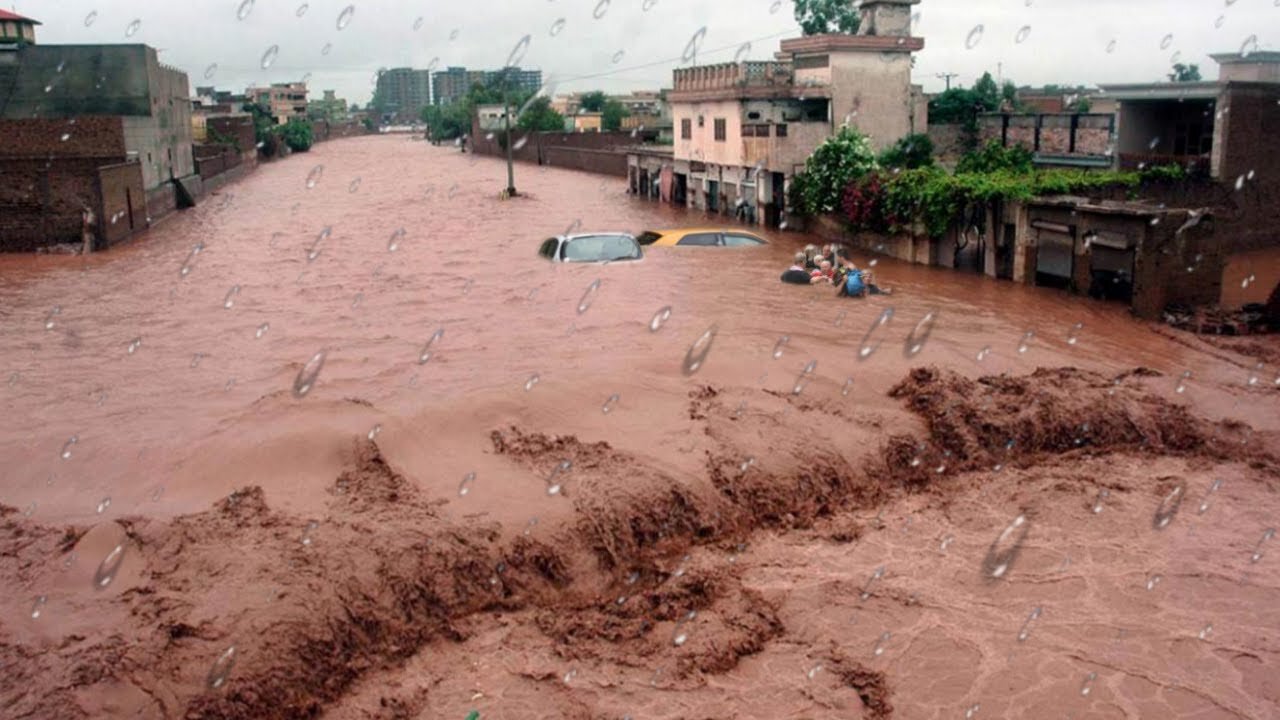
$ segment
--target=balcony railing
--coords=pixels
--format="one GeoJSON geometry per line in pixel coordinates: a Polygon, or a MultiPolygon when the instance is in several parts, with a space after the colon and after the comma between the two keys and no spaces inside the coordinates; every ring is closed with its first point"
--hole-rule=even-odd
{"type": "Polygon", "coordinates": [[[727,63],[678,69],[674,71],[674,90],[678,92],[730,89],[746,87],[780,87],[792,84],[794,75],[791,63],[767,61],[755,62],[727,63]]]}

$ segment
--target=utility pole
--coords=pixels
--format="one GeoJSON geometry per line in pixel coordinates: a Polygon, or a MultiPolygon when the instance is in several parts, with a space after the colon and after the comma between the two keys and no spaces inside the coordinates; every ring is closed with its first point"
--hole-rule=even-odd
{"type": "Polygon", "coordinates": [[[507,163],[508,185],[506,191],[507,197],[515,197],[517,193],[514,182],[513,151],[511,133],[511,114],[509,92],[509,82],[504,82],[504,115],[507,163]]]}
{"type": "Polygon", "coordinates": [[[939,73],[935,76],[944,80],[946,84],[946,90],[950,91],[951,87],[951,82],[952,78],[957,77],[959,73],[939,73]]]}

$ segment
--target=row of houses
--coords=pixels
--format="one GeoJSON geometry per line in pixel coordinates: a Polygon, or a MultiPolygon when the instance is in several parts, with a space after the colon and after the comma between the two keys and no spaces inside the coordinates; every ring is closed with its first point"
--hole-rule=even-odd
{"type": "MultiPolygon", "coordinates": [[[[1197,182],[1143,189],[1144,196],[1049,197],[991,208],[986,219],[940,238],[917,236],[852,238],[866,247],[912,261],[973,271],[1020,282],[1059,287],[1130,303],[1141,316],[1156,317],[1170,304],[1265,302],[1279,279],[1268,276],[1243,285],[1227,282],[1244,262],[1274,275],[1279,264],[1257,258],[1280,248],[1280,220],[1275,211],[1277,180],[1270,170],[1280,166],[1280,52],[1213,54],[1221,72],[1213,82],[1102,85],[1092,98],[1090,112],[990,113],[979,118],[978,141],[1026,146],[1038,167],[1129,170],[1174,163],[1186,168],[1197,182]]],[[[929,127],[927,97],[911,79],[912,55],[926,44],[911,33],[912,0],[864,0],[858,35],[830,34],[783,40],[773,59],[675,69],[667,98],[674,127],[673,146],[638,146],[627,149],[627,174],[630,190],[640,196],[772,227],[797,226],[788,206],[788,186],[814,150],[844,124],[856,126],[881,151],[911,133],[929,133],[944,154],[963,131],[955,126],[929,127]]],[[[836,223],[820,222],[815,227],[834,236],[845,234],[836,223]]]]}

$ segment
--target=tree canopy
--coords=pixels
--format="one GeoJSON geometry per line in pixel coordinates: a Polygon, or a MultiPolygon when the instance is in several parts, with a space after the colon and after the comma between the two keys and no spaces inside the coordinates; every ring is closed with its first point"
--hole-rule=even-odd
{"type": "Polygon", "coordinates": [[[830,33],[842,33],[855,34],[860,26],[860,13],[855,3],[848,0],[795,0],[794,15],[805,36],[830,33]]]}
{"type": "Polygon", "coordinates": [[[550,99],[544,96],[536,99],[527,107],[517,120],[517,126],[521,129],[528,131],[564,131],[564,117],[550,106],[550,99]]]}
{"type": "Polygon", "coordinates": [[[1172,68],[1173,72],[1168,75],[1170,81],[1179,83],[1188,82],[1198,82],[1202,80],[1199,68],[1197,64],[1186,65],[1182,63],[1175,63],[1172,68]]]}
{"type": "Polygon", "coordinates": [[[592,112],[603,112],[606,104],[608,101],[608,96],[602,91],[597,90],[585,93],[581,96],[580,103],[581,110],[592,112]]]}

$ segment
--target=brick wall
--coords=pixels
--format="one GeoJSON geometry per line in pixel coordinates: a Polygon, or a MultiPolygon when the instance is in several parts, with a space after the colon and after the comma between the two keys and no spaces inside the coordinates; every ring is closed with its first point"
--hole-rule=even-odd
{"type": "Polygon", "coordinates": [[[1089,114],[1074,115],[1068,114],[1036,115],[1008,115],[990,114],[979,117],[979,138],[982,145],[992,141],[1000,142],[1003,136],[1007,146],[1020,145],[1030,150],[1036,150],[1036,133],[1037,121],[1040,125],[1039,142],[1039,152],[1051,155],[1078,155],[1105,156],[1110,148],[1112,116],[1089,114]],[[1074,151],[1072,147],[1072,120],[1074,116],[1076,124],[1074,151]],[[1008,122],[1007,130],[1003,127],[1006,117],[1008,122]]]}
{"type": "Polygon", "coordinates": [[[963,128],[960,124],[929,124],[927,133],[934,145],[935,158],[942,164],[949,167],[954,166],[967,150],[966,145],[966,135],[963,128]]]}
{"type": "Polygon", "coordinates": [[[0,251],[29,251],[39,247],[62,243],[82,243],[82,212],[86,208],[99,213],[98,168],[112,161],[99,158],[64,158],[42,159],[6,158],[0,161],[0,251]]]}
{"type": "Polygon", "coordinates": [[[234,116],[212,117],[208,118],[206,125],[209,135],[209,140],[213,141],[214,137],[224,138],[232,145],[242,152],[255,150],[256,139],[252,116],[234,116]]]}
{"type": "MultiPolygon", "coordinates": [[[[549,164],[622,177],[627,175],[625,147],[656,138],[657,130],[638,132],[626,131],[593,133],[527,132],[512,129],[512,156],[517,161],[541,164],[549,164]]],[[[473,132],[469,144],[469,150],[478,154],[505,158],[506,152],[502,145],[503,133],[483,131],[473,122],[473,132]]]]}
{"type": "Polygon", "coordinates": [[[609,149],[600,150],[583,148],[552,147],[544,149],[546,165],[548,165],[626,178],[627,174],[627,156],[625,151],[609,149]]]}
{"type": "Polygon", "coordinates": [[[117,116],[83,116],[74,119],[58,118],[0,119],[0,157],[116,157],[122,162],[126,156],[122,119],[117,116]]]}

